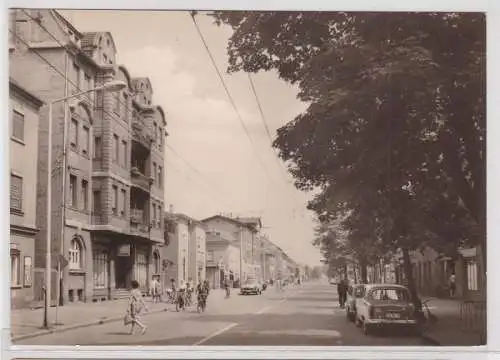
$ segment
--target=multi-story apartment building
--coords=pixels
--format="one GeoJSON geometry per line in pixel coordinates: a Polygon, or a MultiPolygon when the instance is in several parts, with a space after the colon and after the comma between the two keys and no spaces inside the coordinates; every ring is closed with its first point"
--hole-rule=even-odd
{"type": "Polygon", "coordinates": [[[190,224],[192,220],[191,218],[183,214],[166,213],[164,221],[172,224],[169,228],[169,245],[162,248],[162,258],[167,261],[169,265],[165,270],[165,275],[168,279],[168,281],[163,281],[165,286],[169,286],[171,278],[173,279],[178,287],[181,282],[186,282],[189,278],[190,257],[189,255],[190,243],[189,239],[190,235],[190,224]]]}
{"type": "Polygon", "coordinates": [[[240,246],[239,242],[234,234],[221,230],[211,229],[206,234],[206,244],[207,248],[206,265],[206,280],[207,278],[213,288],[220,288],[224,279],[228,278],[234,285],[234,281],[238,279],[240,268],[240,246]]]}
{"type": "Polygon", "coordinates": [[[240,282],[240,279],[244,281],[253,276],[254,271],[253,264],[253,258],[252,253],[254,252],[253,245],[257,231],[253,225],[244,223],[236,219],[220,215],[216,215],[203,220],[201,221],[206,225],[209,232],[221,232],[231,234],[232,242],[234,245],[240,248],[240,268],[235,275],[235,281],[240,282]]]}
{"type": "MultiPolygon", "coordinates": [[[[148,79],[131,77],[126,68],[116,64],[116,46],[110,33],[81,33],[56,10],[11,10],[10,75],[31,87],[46,103],[103,85],[114,80],[122,80],[126,87],[118,92],[92,91],[85,95],[59,102],[52,107],[52,165],[48,163],[47,151],[49,115],[46,106],[41,110],[39,137],[37,203],[37,226],[40,230],[37,235],[35,257],[35,282],[43,285],[43,272],[45,266],[46,216],[52,219],[51,249],[62,268],[59,294],[51,296],[61,301],[85,301],[115,298],[130,285],[132,279],[138,280],[143,290],[147,289],[151,275],[160,272],[160,248],[164,241],[162,211],[164,204],[163,150],[166,124],[164,112],[160,107],[152,105],[152,88],[148,79]],[[52,213],[47,215],[46,202],[47,181],[45,175],[50,165],[53,175],[51,188],[61,190],[52,192],[52,213]]],[[[37,289],[35,297],[41,298],[41,290],[37,289]]],[[[54,283],[52,289],[58,288],[54,283]]]]}
{"type": "Polygon", "coordinates": [[[10,248],[11,270],[11,308],[18,308],[28,306],[32,303],[34,297],[33,266],[35,251],[35,236],[37,232],[36,221],[36,187],[38,176],[36,169],[38,146],[39,110],[43,103],[39,98],[31,93],[14,80],[10,78],[9,83],[10,151],[10,248]]]}
{"type": "Polygon", "coordinates": [[[196,285],[200,280],[202,281],[206,279],[206,233],[205,226],[202,222],[192,219],[189,228],[189,277],[196,285]]]}

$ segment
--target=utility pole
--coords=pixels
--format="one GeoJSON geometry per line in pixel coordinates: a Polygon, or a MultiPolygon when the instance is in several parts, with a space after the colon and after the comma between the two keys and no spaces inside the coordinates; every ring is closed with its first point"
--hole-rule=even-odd
{"type": "Polygon", "coordinates": [[[243,278],[243,229],[241,225],[240,225],[239,229],[240,235],[240,279],[239,283],[241,289],[242,286],[243,278]]]}

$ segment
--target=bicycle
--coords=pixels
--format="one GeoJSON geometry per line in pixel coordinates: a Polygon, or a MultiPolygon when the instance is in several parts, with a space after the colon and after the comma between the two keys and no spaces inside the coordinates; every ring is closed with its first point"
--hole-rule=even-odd
{"type": "Polygon", "coordinates": [[[185,296],[182,291],[180,292],[179,292],[176,298],[176,303],[175,301],[176,307],[176,311],[178,312],[182,310],[183,311],[187,310],[186,309],[186,305],[185,296]]]}
{"type": "Polygon", "coordinates": [[[197,311],[198,313],[203,312],[205,311],[206,305],[207,296],[205,295],[200,295],[198,296],[197,307],[197,311]]]}

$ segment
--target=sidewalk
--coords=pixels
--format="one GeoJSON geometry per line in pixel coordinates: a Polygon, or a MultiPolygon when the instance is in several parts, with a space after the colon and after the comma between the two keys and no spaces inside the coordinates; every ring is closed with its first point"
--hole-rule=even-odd
{"type": "Polygon", "coordinates": [[[430,326],[422,335],[424,339],[436,345],[447,346],[478,346],[486,344],[484,339],[482,343],[480,333],[469,331],[465,331],[460,311],[461,300],[451,299],[423,298],[422,301],[431,300],[426,304],[429,306],[431,313],[438,317],[437,323],[430,326]]]}
{"type": "MultiPolygon", "coordinates": [[[[115,321],[121,321],[126,311],[128,298],[110,301],[91,303],[82,303],[70,304],[60,307],[57,312],[57,324],[55,323],[56,319],[56,307],[49,308],[48,318],[50,329],[45,329],[42,327],[44,314],[44,309],[21,309],[11,310],[11,322],[10,326],[11,330],[12,341],[24,339],[43,335],[49,333],[57,332],[115,321]]],[[[165,303],[153,303],[150,298],[144,298],[150,313],[156,313],[173,309],[173,305],[165,303]]]]}

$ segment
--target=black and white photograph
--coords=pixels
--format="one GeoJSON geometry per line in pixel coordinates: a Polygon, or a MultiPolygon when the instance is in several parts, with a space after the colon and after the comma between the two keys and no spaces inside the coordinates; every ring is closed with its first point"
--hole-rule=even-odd
{"type": "Polygon", "coordinates": [[[10,333],[12,345],[151,346],[306,346],[473,347],[487,344],[486,127],[486,12],[189,10],[164,10],[12,8],[8,10],[9,111],[10,239],[10,333]]]}

